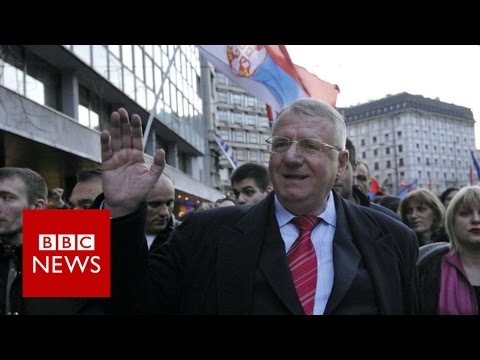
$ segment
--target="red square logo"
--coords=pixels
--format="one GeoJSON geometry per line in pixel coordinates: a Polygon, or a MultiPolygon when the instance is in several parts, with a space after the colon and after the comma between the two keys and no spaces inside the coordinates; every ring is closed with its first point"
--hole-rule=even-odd
{"type": "Polygon", "coordinates": [[[22,252],[23,290],[23,297],[110,297],[110,210],[23,210],[23,248],[22,252]]]}

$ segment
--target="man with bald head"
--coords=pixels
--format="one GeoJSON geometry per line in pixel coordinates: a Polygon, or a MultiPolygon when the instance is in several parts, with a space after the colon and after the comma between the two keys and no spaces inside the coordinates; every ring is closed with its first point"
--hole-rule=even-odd
{"type": "Polygon", "coordinates": [[[149,249],[149,253],[153,253],[166,241],[173,230],[180,222],[176,220],[173,214],[175,195],[175,188],[171,179],[163,173],[155,186],[148,196],[147,201],[147,212],[146,235],[147,242],[149,249]]]}

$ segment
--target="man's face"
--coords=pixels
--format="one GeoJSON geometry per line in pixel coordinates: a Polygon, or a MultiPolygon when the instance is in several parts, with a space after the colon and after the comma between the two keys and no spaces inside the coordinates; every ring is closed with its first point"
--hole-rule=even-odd
{"type": "MultiPolygon", "coordinates": [[[[294,143],[285,153],[271,153],[269,165],[269,171],[274,189],[280,201],[288,210],[297,215],[310,214],[318,214],[324,210],[328,193],[332,189],[336,175],[344,171],[348,157],[348,152],[330,149],[317,155],[302,155],[296,151],[298,144],[294,143]]],[[[304,138],[313,138],[318,139],[333,146],[341,146],[334,137],[334,126],[329,119],[308,117],[292,114],[285,114],[274,126],[272,136],[282,136],[295,141],[304,138]]]]}
{"type": "Polygon", "coordinates": [[[353,200],[353,191],[352,189],[355,175],[355,171],[352,165],[349,160],[346,168],[344,172],[337,177],[334,184],[334,189],[345,199],[351,201],[353,200]]]}
{"type": "Polygon", "coordinates": [[[359,163],[356,168],[356,175],[354,178],[354,185],[356,186],[366,195],[369,193],[371,184],[370,176],[368,171],[366,167],[363,163],[359,163]]]}
{"type": "Polygon", "coordinates": [[[254,205],[258,203],[265,198],[268,194],[270,189],[267,189],[267,191],[261,191],[256,184],[254,178],[246,178],[241,181],[232,183],[232,188],[238,204],[241,205],[245,204],[250,205],[254,205]]]}
{"type": "Polygon", "coordinates": [[[7,235],[15,235],[22,232],[23,213],[23,209],[33,208],[33,206],[29,206],[27,192],[25,183],[20,178],[13,178],[11,179],[6,179],[0,180],[0,236],[7,235]]]}
{"type": "Polygon", "coordinates": [[[175,190],[173,184],[169,181],[160,181],[148,196],[147,201],[148,208],[147,213],[147,221],[146,232],[149,234],[157,234],[166,229],[167,225],[171,218],[173,213],[174,205],[175,190]]]}
{"type": "Polygon", "coordinates": [[[87,181],[77,183],[73,189],[70,197],[69,204],[71,208],[76,209],[87,209],[93,204],[96,197],[102,193],[102,184],[101,179],[92,179],[87,181]]]}

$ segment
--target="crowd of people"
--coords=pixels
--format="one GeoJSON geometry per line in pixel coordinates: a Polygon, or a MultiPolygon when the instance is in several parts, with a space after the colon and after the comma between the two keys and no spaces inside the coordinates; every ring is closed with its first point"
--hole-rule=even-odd
{"type": "Polygon", "coordinates": [[[3,314],[292,314],[300,315],[479,314],[480,294],[480,187],[449,188],[438,197],[428,189],[417,189],[400,198],[384,196],[376,202],[369,199],[370,174],[367,164],[356,160],[354,144],[347,138],[344,118],[333,107],[314,99],[300,99],[279,112],[266,145],[271,154],[268,168],[256,163],[246,163],[235,169],[230,179],[234,196],[203,203],[181,221],[174,216],[175,190],[174,180],[164,174],[165,154],[161,149],[155,153],[152,165],[148,167],[144,160],[141,118],[121,108],[111,114],[111,132],[104,131],[101,135],[102,169],[81,170],[67,202],[62,188],[51,189],[56,209],[109,209],[111,214],[112,297],[107,299],[47,298],[22,298],[21,283],[22,209],[46,209],[48,190],[44,178],[30,169],[6,167],[0,169],[0,309],[3,314]]]}

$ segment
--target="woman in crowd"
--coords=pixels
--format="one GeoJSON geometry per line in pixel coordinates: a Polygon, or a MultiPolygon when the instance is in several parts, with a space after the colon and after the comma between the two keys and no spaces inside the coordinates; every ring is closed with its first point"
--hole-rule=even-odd
{"type": "Polygon", "coordinates": [[[446,214],[446,228],[451,243],[438,243],[425,246],[420,249],[418,265],[420,292],[420,314],[456,315],[478,315],[480,300],[480,186],[470,186],[460,190],[451,201],[446,214]]]}
{"type": "Polygon", "coordinates": [[[403,222],[413,229],[417,235],[419,246],[422,246],[431,243],[444,241],[448,243],[448,238],[445,232],[444,224],[445,212],[445,208],[436,195],[432,192],[426,189],[417,189],[407,194],[401,201],[399,207],[399,213],[403,222]]]}

